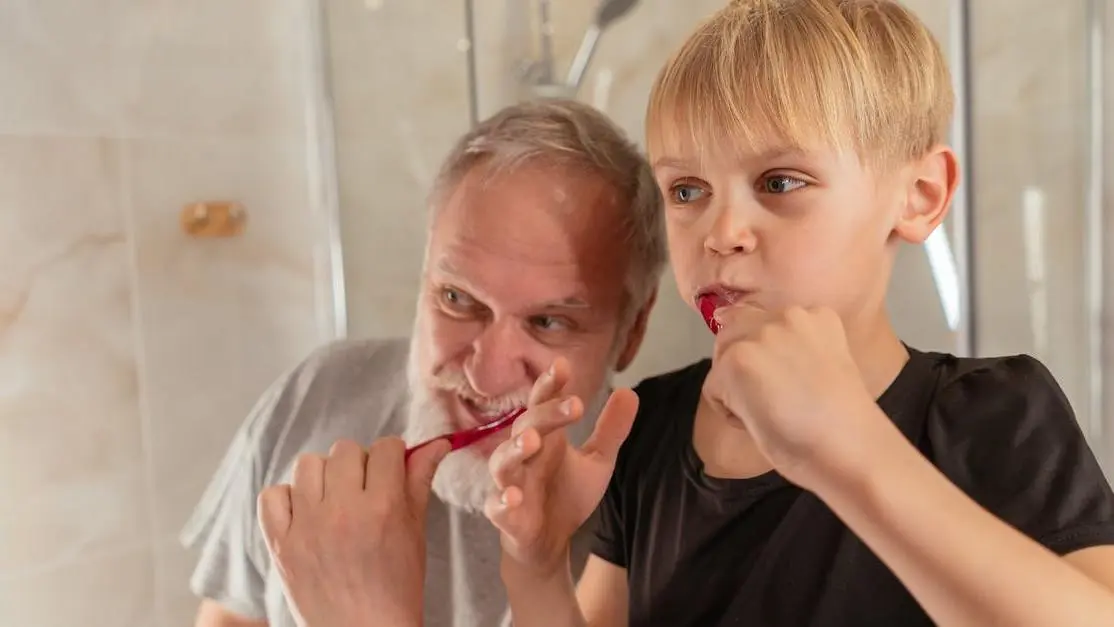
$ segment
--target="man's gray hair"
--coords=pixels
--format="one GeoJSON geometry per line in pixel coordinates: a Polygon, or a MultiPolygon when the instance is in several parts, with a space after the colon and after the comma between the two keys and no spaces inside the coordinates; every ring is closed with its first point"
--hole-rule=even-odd
{"type": "Polygon", "coordinates": [[[662,199],[649,164],[637,146],[604,114],[579,101],[562,99],[540,99],[508,106],[475,127],[455,145],[444,162],[433,187],[430,204],[434,214],[464,177],[475,167],[482,164],[494,175],[525,163],[538,161],[591,173],[602,178],[617,192],[620,205],[626,209],[622,225],[630,258],[625,284],[626,296],[622,328],[627,329],[637,313],[645,306],[657,287],[667,262],[667,252],[662,199]]]}

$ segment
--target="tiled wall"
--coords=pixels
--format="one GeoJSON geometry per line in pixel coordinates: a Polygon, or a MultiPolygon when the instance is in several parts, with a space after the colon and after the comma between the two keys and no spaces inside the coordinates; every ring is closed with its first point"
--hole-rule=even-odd
{"type": "Polygon", "coordinates": [[[184,585],[193,558],[177,547],[174,537],[235,430],[262,387],[332,333],[327,278],[324,221],[306,166],[315,149],[308,141],[306,93],[315,85],[308,63],[307,2],[262,0],[114,1],[45,0],[0,4],[0,493],[0,624],[4,627],[170,627],[190,624],[197,604],[184,585]],[[177,213],[188,202],[211,199],[240,201],[249,213],[245,234],[230,240],[197,240],[182,234],[177,213]]]}
{"type": "MultiPolygon", "coordinates": [[[[177,547],[174,536],[253,399],[276,374],[333,335],[327,243],[329,214],[321,205],[314,134],[314,54],[325,52],[332,89],[349,333],[356,336],[405,334],[411,325],[425,223],[424,196],[441,158],[468,123],[462,1],[324,0],[327,50],[314,51],[312,0],[41,0],[0,6],[0,491],[0,626],[170,627],[189,624],[196,604],[185,587],[193,556],[177,547]],[[250,212],[246,234],[230,241],[195,240],[180,233],[177,213],[186,202],[215,198],[241,201],[250,212]]],[[[974,2],[975,138],[973,153],[980,349],[987,353],[1029,351],[1044,357],[1081,409],[1086,402],[1082,203],[1086,178],[1083,1],[1050,9],[1036,0],[974,2]],[[1027,274],[1023,202],[1043,197],[1044,298],[1027,274]],[[1032,319],[1047,318],[1047,338],[1033,332],[1032,319]]],[[[605,35],[582,92],[640,140],[645,97],[657,69],[693,25],[722,1],[645,0],[605,35]]],[[[529,53],[527,1],[475,0],[481,114],[486,116],[518,95],[511,63],[529,53]]],[[[952,347],[923,250],[909,248],[901,255],[890,305],[907,340],[920,347],[952,347]]],[[[709,351],[707,333],[682,304],[667,276],[647,344],[627,380],[675,367],[709,351]]],[[[551,2],[559,73],[564,71],[594,10],[593,0],[551,2]]],[[[953,25],[947,1],[910,1],[945,42],[953,25]]]]}

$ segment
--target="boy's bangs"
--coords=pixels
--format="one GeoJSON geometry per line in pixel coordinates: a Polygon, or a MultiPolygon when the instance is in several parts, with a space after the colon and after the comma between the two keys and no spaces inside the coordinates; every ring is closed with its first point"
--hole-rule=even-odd
{"type": "Polygon", "coordinates": [[[653,88],[647,112],[646,136],[654,152],[673,141],[691,142],[703,152],[713,149],[755,154],[772,148],[801,149],[821,147],[859,151],[861,157],[869,157],[876,144],[868,129],[878,128],[878,104],[867,97],[866,78],[869,74],[850,30],[837,28],[838,21],[758,11],[735,11],[735,15],[721,14],[701,27],[662,69],[653,88]]]}

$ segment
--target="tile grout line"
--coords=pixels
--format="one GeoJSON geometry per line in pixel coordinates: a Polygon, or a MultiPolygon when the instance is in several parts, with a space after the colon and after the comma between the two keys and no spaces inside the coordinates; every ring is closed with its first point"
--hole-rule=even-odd
{"type": "Polygon", "coordinates": [[[144,340],[142,311],[140,295],[140,281],[137,221],[131,184],[133,179],[129,158],[129,140],[115,137],[119,188],[120,207],[123,212],[129,256],[129,264],[133,343],[135,360],[137,399],[140,417],[139,423],[141,438],[147,516],[151,561],[151,577],[154,620],[156,625],[164,623],[166,617],[162,589],[162,569],[159,562],[158,522],[154,468],[153,428],[148,383],[146,344],[144,340]]]}

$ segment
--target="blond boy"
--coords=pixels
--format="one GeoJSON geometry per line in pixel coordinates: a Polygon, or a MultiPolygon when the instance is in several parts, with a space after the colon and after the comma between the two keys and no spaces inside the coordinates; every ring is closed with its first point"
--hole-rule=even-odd
{"type": "Polygon", "coordinates": [[[1012,627],[1114,625],[1114,496],[1053,377],[1031,356],[970,359],[917,351],[899,341],[883,305],[896,248],[903,242],[919,244],[944,220],[958,181],[957,157],[943,143],[954,105],[949,76],[939,48],[920,21],[891,0],[739,0],[715,15],[688,40],[662,71],[653,89],[646,122],[650,154],[665,201],[671,260],[682,297],[697,309],[707,305],[722,325],[712,358],[615,393],[585,448],[572,448],[561,432],[579,417],[583,404],[563,389],[571,373],[563,360],[535,384],[530,411],[490,459],[498,491],[485,510],[503,534],[503,570],[516,626],[823,626],[1000,625],[1012,627]],[[567,567],[567,537],[598,506],[602,522],[593,555],[575,592],[567,567]]]}

